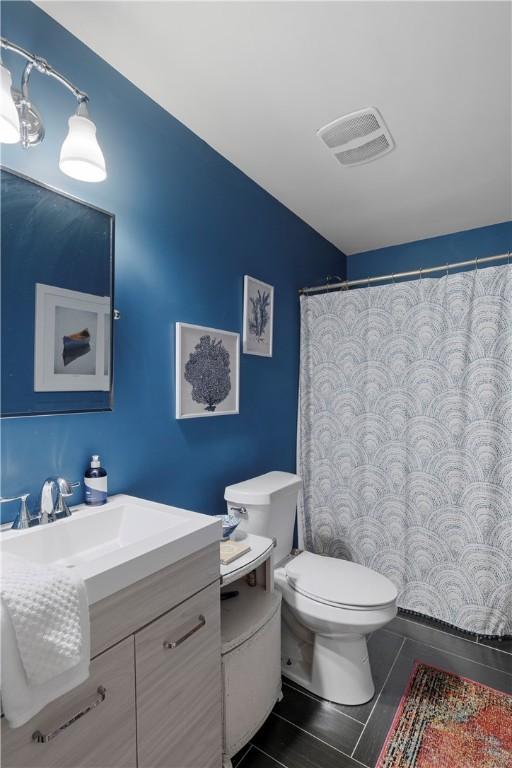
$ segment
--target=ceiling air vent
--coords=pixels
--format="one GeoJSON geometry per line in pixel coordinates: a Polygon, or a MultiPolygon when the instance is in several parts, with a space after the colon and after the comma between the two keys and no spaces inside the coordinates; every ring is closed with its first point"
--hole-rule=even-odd
{"type": "Polygon", "coordinates": [[[378,158],[392,150],[395,145],[392,137],[380,113],[376,108],[370,107],[341,117],[320,129],[317,134],[337,160],[344,166],[362,164],[378,158]]]}

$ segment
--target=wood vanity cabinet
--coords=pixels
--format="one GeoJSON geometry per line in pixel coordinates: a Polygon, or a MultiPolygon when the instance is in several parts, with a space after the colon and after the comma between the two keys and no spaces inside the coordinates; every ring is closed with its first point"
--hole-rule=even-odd
{"type": "Polygon", "coordinates": [[[92,657],[90,678],[82,685],[50,704],[22,727],[11,730],[2,717],[1,768],[220,768],[222,760],[222,727],[220,643],[219,545],[212,545],[91,606],[91,637],[92,657]],[[96,705],[64,729],[58,729],[92,704],[96,705]],[[37,742],[32,736],[37,730],[44,736],[55,734],[50,740],[37,742]]]}
{"type": "Polygon", "coordinates": [[[137,723],[139,768],[168,768],[172,765],[178,768],[219,768],[221,745],[220,730],[221,696],[219,587],[216,583],[202,591],[136,634],[135,638],[137,689],[137,723]]]}
{"type": "Polygon", "coordinates": [[[50,704],[27,723],[19,728],[11,729],[2,721],[2,768],[102,768],[135,768],[136,764],[134,648],[134,638],[129,637],[91,662],[90,678],[84,683],[50,704]],[[51,737],[58,727],[103,697],[97,691],[104,687],[104,699],[86,714],[67,728],[51,737]],[[51,739],[46,743],[38,743],[31,737],[37,731],[51,739]]]}

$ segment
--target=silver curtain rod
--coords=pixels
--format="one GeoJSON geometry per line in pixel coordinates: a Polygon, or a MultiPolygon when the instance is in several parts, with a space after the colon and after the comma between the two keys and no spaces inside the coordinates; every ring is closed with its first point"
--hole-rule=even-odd
{"type": "Polygon", "coordinates": [[[387,281],[393,281],[399,278],[418,276],[422,277],[426,274],[437,272],[442,272],[468,266],[473,266],[477,269],[479,265],[502,259],[507,259],[510,261],[511,252],[503,253],[503,254],[479,258],[432,267],[371,277],[360,279],[330,283],[319,286],[306,287],[299,289],[299,295],[305,295],[320,291],[341,290],[345,290],[352,286],[368,285],[373,283],[387,281]]]}

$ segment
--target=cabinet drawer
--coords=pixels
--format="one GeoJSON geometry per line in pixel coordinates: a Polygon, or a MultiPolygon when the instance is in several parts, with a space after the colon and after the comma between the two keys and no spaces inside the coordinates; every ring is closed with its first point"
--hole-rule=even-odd
{"type": "Polygon", "coordinates": [[[86,682],[50,704],[23,726],[13,729],[2,719],[2,768],[136,768],[135,688],[134,665],[134,640],[132,636],[96,658],[91,664],[91,674],[86,682]],[[101,702],[62,731],[58,731],[59,727],[95,702],[101,702]],[[31,736],[37,731],[44,735],[56,733],[47,743],[36,743],[31,736]]]}
{"type": "Polygon", "coordinates": [[[219,586],[218,581],[135,634],[137,689],[137,714],[138,768],[220,768],[221,758],[220,608],[219,586]]]}
{"type": "Polygon", "coordinates": [[[91,658],[95,656],[157,618],[215,581],[219,580],[219,544],[217,542],[177,562],[90,606],[91,636],[91,658]]]}

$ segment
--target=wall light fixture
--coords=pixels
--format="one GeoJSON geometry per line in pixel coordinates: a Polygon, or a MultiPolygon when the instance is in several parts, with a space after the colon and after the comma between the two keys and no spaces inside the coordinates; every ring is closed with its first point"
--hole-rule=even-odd
{"type": "Polygon", "coordinates": [[[61,148],[59,166],[62,172],[73,178],[88,182],[102,182],[107,176],[104,156],[96,138],[96,126],[90,119],[87,108],[88,95],[74,86],[69,80],[50,66],[46,60],[31,53],[2,37],[0,41],[0,47],[6,50],[15,52],[25,58],[27,62],[23,71],[20,91],[12,86],[11,72],[0,61],[0,143],[20,143],[26,149],[37,145],[43,140],[45,133],[44,125],[40,114],[29,98],[29,83],[31,74],[34,69],[55,79],[67,88],[75,97],[78,104],[76,113],[68,119],[69,130],[61,148]]]}

